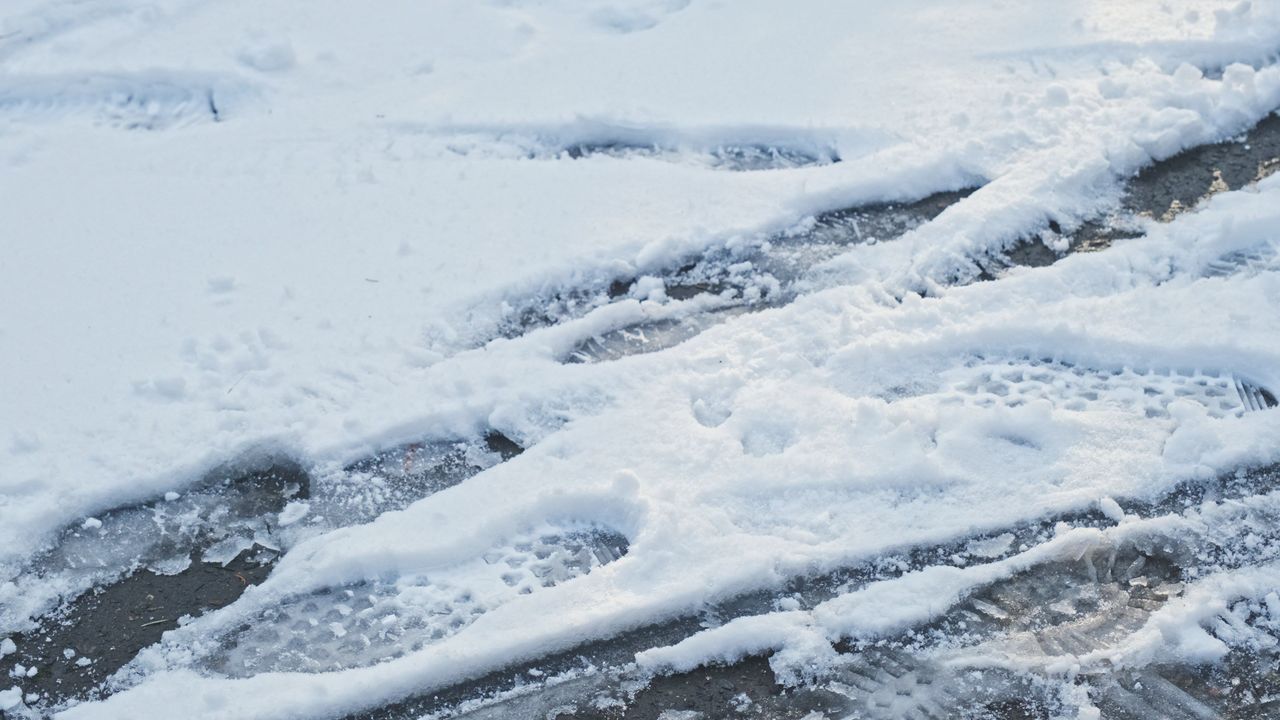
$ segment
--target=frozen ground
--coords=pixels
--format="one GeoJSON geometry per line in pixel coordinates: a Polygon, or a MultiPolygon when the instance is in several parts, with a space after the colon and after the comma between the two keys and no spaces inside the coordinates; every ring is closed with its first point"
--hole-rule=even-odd
{"type": "MultiPolygon", "coordinates": [[[[994,703],[1030,682],[1052,697],[1047,710],[1071,718],[1151,704],[1155,677],[1267,655],[1276,644],[1275,500],[1266,481],[1221,494],[1185,490],[1279,461],[1280,331],[1280,191],[1269,116],[1280,104],[1280,8],[1267,2],[900,3],[681,1],[384,3],[10,0],[0,14],[0,535],[0,635],[7,666],[0,713],[136,718],[179,705],[188,717],[320,718],[374,712],[521,666],[537,689],[563,687],[561,711],[618,712],[656,675],[767,655],[775,680],[828,693],[804,707],[836,717],[888,716],[994,703]],[[543,684],[538,661],[703,614],[699,627],[653,633],[605,674],[575,670],[543,684]],[[187,617],[93,599],[146,582],[170,591],[229,573],[241,586],[208,593],[187,617]],[[1232,140],[1200,189],[1126,181],[1187,148],[1232,140]],[[100,627],[136,623],[125,658],[51,646],[91,616],[100,627]],[[92,694],[37,680],[55,675],[103,682],[92,694]],[[787,596],[797,578],[829,578],[820,594],[787,596]],[[1042,587],[1055,614],[1037,615],[1025,589],[1042,587]]],[[[431,712],[522,713],[464,696],[431,712]]]]}

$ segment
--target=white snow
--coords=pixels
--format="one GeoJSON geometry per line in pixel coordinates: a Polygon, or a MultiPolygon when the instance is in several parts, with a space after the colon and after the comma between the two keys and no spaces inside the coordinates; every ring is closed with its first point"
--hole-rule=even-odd
{"type": "Polygon", "coordinates": [[[289,502],[280,513],[278,519],[279,526],[287,526],[297,522],[306,516],[310,511],[310,507],[309,503],[299,501],[289,502]]]}
{"type": "Polygon", "coordinates": [[[11,710],[21,703],[23,695],[20,687],[14,686],[6,690],[0,691],[0,710],[11,710]]]}
{"type": "Polygon", "coordinates": [[[1117,523],[1122,522],[1125,518],[1125,513],[1119,504],[1112,497],[1102,497],[1098,503],[1100,511],[1109,519],[1117,523]]]}
{"type": "MultiPolygon", "coordinates": [[[[909,546],[966,537],[1058,511],[1095,508],[1125,520],[1118,498],[1156,497],[1180,480],[1276,459],[1280,421],[1188,390],[1239,379],[1280,388],[1280,276],[1265,262],[1218,278],[1208,270],[1241,250],[1276,257],[1280,179],[1216,196],[1204,208],[1109,249],[977,285],[973,256],[1080,220],[1115,207],[1121,181],[1155,159],[1240,133],[1280,105],[1280,11],[1266,3],[1089,0],[1006,6],[915,0],[906,3],[670,1],[381,3],[126,0],[105,4],[12,0],[0,22],[0,359],[0,632],[23,629],[48,604],[10,582],[64,526],[100,527],[92,514],[179,491],[214,466],[252,452],[282,451],[328,473],[378,447],[498,429],[529,450],[456,486],[363,525],[306,533],[307,502],[291,502],[277,519],[298,533],[271,577],[236,602],[175,629],[119,677],[124,692],[67,710],[65,717],[132,717],[178,702],[190,718],[334,716],[703,606],[707,602],[909,546]],[[628,555],[563,584],[507,599],[455,633],[384,664],[326,673],[268,672],[234,679],[194,670],[209,642],[300,593],[377,578],[471,577],[481,555],[548,523],[604,525],[629,538],[628,555]],[[753,243],[821,211],[978,185],[982,188],[899,240],[854,246],[823,266],[792,305],[738,317],[664,352],[591,365],[559,362],[579,341],[638,320],[687,317],[723,299],[671,300],[659,273],[695,249],[753,243]],[[497,338],[499,325],[543,292],[640,276],[630,298],[518,338],[497,338]],[[721,159],[725,147],[758,147],[813,161],[736,172],[721,159]],[[615,150],[574,159],[576,148],[609,145],[615,150]]],[[[678,667],[782,645],[802,658],[829,652],[828,634],[892,628],[921,619],[920,596],[943,600],[1083,537],[1074,530],[1027,554],[967,568],[931,567],[814,611],[781,608],[651,656],[678,667]]],[[[1011,548],[1003,541],[974,549],[993,557],[1011,548]]]]}

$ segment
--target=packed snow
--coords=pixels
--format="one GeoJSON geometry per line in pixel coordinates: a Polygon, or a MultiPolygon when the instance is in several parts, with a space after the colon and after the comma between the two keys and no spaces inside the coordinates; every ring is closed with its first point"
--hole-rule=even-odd
{"type": "MultiPolygon", "coordinates": [[[[1269,2],[876,3],[655,0],[387,3],[10,0],[0,12],[0,516],[0,637],[19,632],[99,576],[38,575],[31,567],[69,528],[85,546],[117,529],[111,509],[163,498],[174,518],[205,501],[193,487],[207,471],[249,457],[288,455],[322,484],[373,482],[350,464],[388,447],[501,433],[527,450],[505,462],[471,446],[476,474],[419,500],[350,514],[319,499],[289,501],[265,530],[254,524],[228,553],[269,532],[285,552],[269,578],[230,605],[185,622],[116,675],[110,697],[60,709],[62,718],[132,718],[169,705],[194,718],[338,717],[698,609],[728,597],[913,547],[993,534],[970,553],[983,564],[925,567],[807,608],[743,618],[639,657],[641,667],[679,668],[771,650],[778,669],[830,661],[839,637],[871,638],[938,617],[982,583],[1145,532],[1190,536],[1229,513],[1204,506],[1195,518],[1137,518],[1125,503],[1158,500],[1179,483],[1280,460],[1280,413],[1266,412],[1260,388],[1280,389],[1280,176],[1221,192],[1166,224],[1139,218],[1141,237],[985,282],[976,259],[1032,237],[1063,251],[1062,233],[1116,209],[1125,178],[1187,147],[1234,138],[1280,107],[1280,8],[1269,2]],[[591,364],[565,362],[581,342],[643,320],[677,320],[736,302],[727,296],[672,297],[660,276],[705,251],[742,252],[806,230],[820,212],[978,188],[898,239],[854,245],[795,279],[793,302],[735,316],[662,351],[591,364]],[[339,648],[366,630],[383,641],[330,663],[286,653],[241,632],[315,596],[327,599],[298,637],[339,648]],[[1073,528],[1034,548],[1019,547],[1003,530],[1051,515],[1098,510],[1115,528],[1073,528]],[[582,288],[597,299],[619,278],[639,278],[624,299],[581,306],[522,328],[519,314],[582,288]]],[[[1280,621],[1274,558],[1208,575],[1123,644],[1081,662],[1146,662],[1163,654],[1205,661],[1257,638],[1245,630],[1206,632],[1225,607],[1263,627],[1280,621]]],[[[0,698],[6,712],[28,702],[16,681],[0,698]]]]}

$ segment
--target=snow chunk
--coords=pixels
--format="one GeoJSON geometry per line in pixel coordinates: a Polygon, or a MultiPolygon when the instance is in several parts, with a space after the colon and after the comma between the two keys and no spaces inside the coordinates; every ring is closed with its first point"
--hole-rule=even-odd
{"type": "Polygon", "coordinates": [[[665,302],[667,298],[664,281],[660,278],[651,276],[645,276],[638,279],[635,283],[632,292],[633,296],[642,300],[650,300],[656,302],[665,302]]]}
{"type": "Polygon", "coordinates": [[[0,691],[0,710],[8,711],[14,709],[21,703],[23,698],[21,688],[16,685],[7,690],[0,691]]]}
{"type": "Polygon", "coordinates": [[[297,522],[306,516],[310,510],[310,504],[302,501],[292,501],[279,513],[278,522],[282,527],[291,525],[297,522]]]}
{"type": "Polygon", "coordinates": [[[1099,509],[1107,518],[1117,523],[1124,521],[1125,517],[1125,513],[1121,507],[1115,500],[1110,497],[1103,497],[1098,502],[1099,509]]]}
{"type": "Polygon", "coordinates": [[[995,537],[970,541],[966,547],[967,553],[973,556],[988,559],[998,557],[1008,552],[1015,540],[1015,536],[1011,533],[1004,533],[995,537]]]}

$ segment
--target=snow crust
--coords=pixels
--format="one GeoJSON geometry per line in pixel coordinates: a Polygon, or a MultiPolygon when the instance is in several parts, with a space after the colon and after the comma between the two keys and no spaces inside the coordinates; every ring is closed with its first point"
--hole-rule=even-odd
{"type": "MultiPolygon", "coordinates": [[[[1280,12],[1265,3],[1083,1],[994,8],[982,3],[791,3],[630,0],[610,2],[388,2],[378,11],[339,2],[10,2],[0,23],[0,359],[0,634],[22,629],[57,596],[27,602],[15,579],[62,526],[90,527],[102,510],[183,490],[210,468],[249,453],[285,452],[321,474],[393,444],[498,430],[529,448],[524,454],[399,511],[330,532],[299,531],[271,577],[235,603],[172,631],[117,679],[124,692],[66,710],[65,718],[132,717],[178,702],[190,718],[331,717],[704,606],[709,602],[918,543],[939,543],[1065,510],[1101,507],[1116,520],[1117,499],[1155,497],[1180,480],[1276,459],[1280,417],[1180,395],[1187,382],[1241,380],[1280,388],[1280,278],[1275,271],[1280,184],[1275,176],[1109,249],[977,285],[974,256],[1114,208],[1123,178],[1188,146],[1233,137],[1280,105],[1280,12]],[[268,672],[234,679],[196,669],[231,630],[294,596],[356,582],[450,572],[546,523],[604,526],[629,539],[627,556],[543,591],[510,599],[441,641],[380,664],[326,673],[268,672]],[[978,185],[982,188],[897,241],[855,246],[819,269],[793,304],[735,318],[665,352],[591,365],[560,362],[576,343],[641,317],[678,317],[689,309],[648,281],[633,298],[514,338],[498,336],[513,308],[564,289],[657,273],[699,249],[768,237],[821,211],[978,185]],[[1075,368],[1106,376],[1094,398],[1076,390],[1075,368]],[[1244,253],[1265,259],[1222,275],[1221,262],[1244,253]]],[[[911,597],[955,597],[1011,560],[970,568],[931,567],[822,611],[840,633],[855,614],[889,628],[922,617],[911,597]]],[[[678,666],[784,645],[801,655],[830,651],[811,617],[781,610],[651,657],[678,666]]],[[[1262,592],[1263,575],[1223,586],[1236,596],[1262,592]]],[[[281,524],[305,529],[309,505],[294,503],[281,524]]]]}

